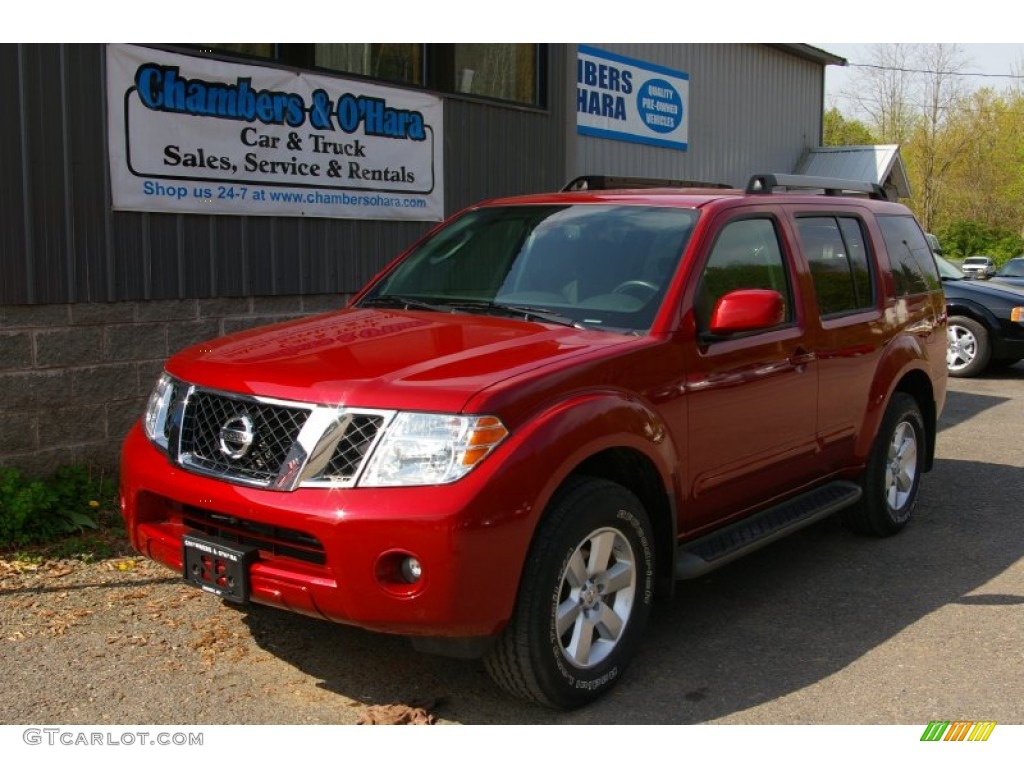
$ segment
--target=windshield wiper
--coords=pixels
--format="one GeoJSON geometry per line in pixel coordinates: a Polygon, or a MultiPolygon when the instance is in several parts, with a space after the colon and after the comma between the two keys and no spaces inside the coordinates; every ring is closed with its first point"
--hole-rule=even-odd
{"type": "Polygon", "coordinates": [[[360,301],[360,306],[388,306],[442,312],[451,314],[461,312],[486,314],[522,318],[528,320],[547,322],[568,327],[587,329],[588,327],[557,311],[532,307],[500,304],[484,301],[460,300],[450,300],[443,304],[424,301],[420,299],[399,295],[380,295],[360,301]]]}
{"type": "Polygon", "coordinates": [[[554,310],[525,306],[500,304],[492,302],[480,301],[459,301],[451,303],[453,307],[465,311],[474,311],[489,314],[512,317],[522,317],[528,320],[533,320],[582,329],[588,327],[567,316],[554,310]]]}
{"type": "Polygon", "coordinates": [[[449,313],[454,312],[451,306],[432,303],[418,299],[399,295],[380,295],[375,297],[367,298],[360,302],[359,306],[396,306],[405,309],[417,309],[449,313]]]}

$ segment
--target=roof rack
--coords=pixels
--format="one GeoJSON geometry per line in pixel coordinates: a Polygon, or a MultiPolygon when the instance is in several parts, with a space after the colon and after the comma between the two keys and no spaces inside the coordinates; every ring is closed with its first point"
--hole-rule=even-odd
{"type": "Polygon", "coordinates": [[[776,187],[784,187],[790,189],[822,189],[825,195],[835,196],[850,193],[866,194],[870,199],[885,200],[890,199],[882,186],[876,183],[856,180],[789,174],[756,174],[751,177],[745,189],[746,194],[772,194],[776,187]]]}
{"type": "Polygon", "coordinates": [[[732,185],[703,181],[668,179],[658,179],[634,177],[596,175],[584,175],[575,178],[564,186],[560,191],[565,192],[591,190],[631,189],[641,189],[665,187],[680,188],[703,188],[732,189],[732,185]]]}

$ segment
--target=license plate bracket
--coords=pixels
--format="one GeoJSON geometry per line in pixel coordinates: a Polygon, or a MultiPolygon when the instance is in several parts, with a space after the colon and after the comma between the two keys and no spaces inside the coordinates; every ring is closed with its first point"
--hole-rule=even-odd
{"type": "Polygon", "coordinates": [[[257,548],[221,540],[214,537],[187,534],[182,538],[183,554],[183,577],[186,582],[230,602],[243,604],[248,602],[250,594],[250,565],[259,557],[257,548]]]}

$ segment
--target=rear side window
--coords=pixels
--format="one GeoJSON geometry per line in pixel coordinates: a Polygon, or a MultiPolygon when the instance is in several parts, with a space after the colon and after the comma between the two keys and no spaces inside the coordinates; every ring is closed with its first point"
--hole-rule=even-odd
{"type": "Polygon", "coordinates": [[[820,311],[823,316],[843,314],[869,308],[874,305],[874,291],[865,240],[859,220],[851,217],[815,217],[799,217],[796,222],[802,249],[809,263],[820,311]]]}
{"type": "Polygon", "coordinates": [[[897,297],[939,289],[941,285],[937,269],[930,249],[922,231],[912,216],[879,216],[877,220],[887,249],[894,279],[897,297]]]}

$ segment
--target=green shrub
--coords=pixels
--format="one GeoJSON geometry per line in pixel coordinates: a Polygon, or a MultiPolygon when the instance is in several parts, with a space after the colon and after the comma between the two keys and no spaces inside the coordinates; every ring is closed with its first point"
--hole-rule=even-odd
{"type": "Polygon", "coordinates": [[[992,257],[998,266],[1009,259],[1024,253],[1024,239],[1018,233],[972,221],[956,221],[941,229],[936,233],[943,248],[943,256],[956,260],[976,255],[986,255],[992,257]]]}
{"type": "Polygon", "coordinates": [[[0,548],[47,542],[69,534],[97,528],[100,508],[113,502],[115,490],[112,482],[94,474],[84,465],[71,465],[59,468],[51,478],[44,480],[28,479],[17,468],[0,468],[0,548]]]}

